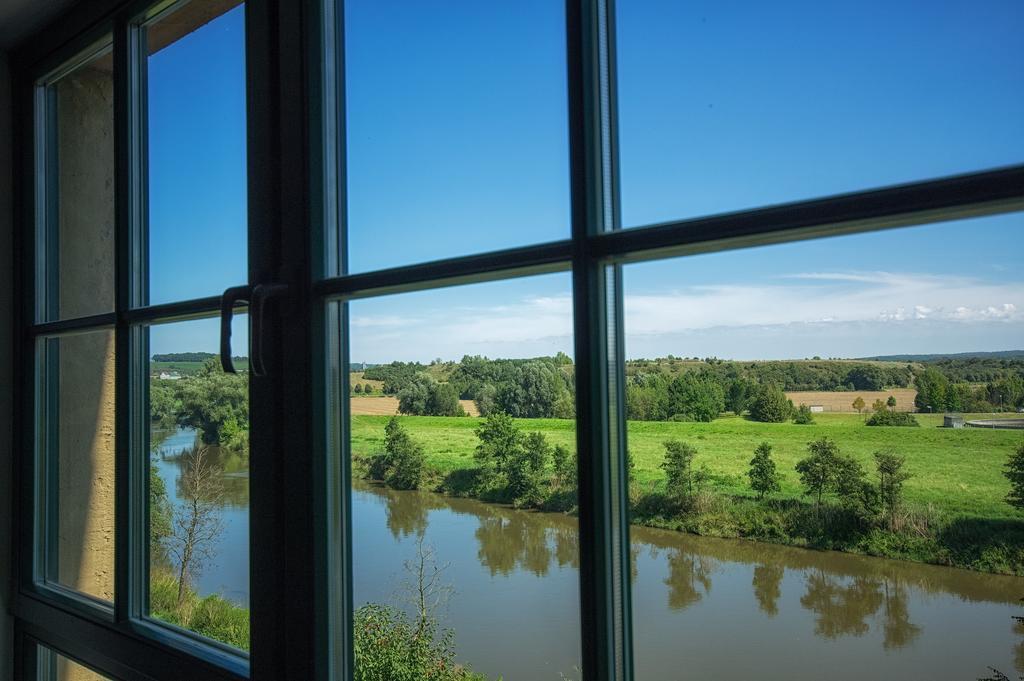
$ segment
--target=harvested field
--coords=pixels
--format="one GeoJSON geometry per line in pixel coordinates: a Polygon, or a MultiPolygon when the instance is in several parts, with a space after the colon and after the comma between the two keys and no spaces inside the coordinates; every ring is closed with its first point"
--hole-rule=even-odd
{"type": "MultiPolygon", "coordinates": [[[[350,396],[351,411],[353,415],[394,415],[398,413],[398,399],[391,396],[370,397],[362,396],[350,396]]],[[[472,400],[459,400],[464,410],[471,416],[480,416],[475,404],[472,400]]]]}
{"type": "Polygon", "coordinates": [[[822,391],[796,391],[786,392],[787,397],[797,406],[805,404],[811,407],[820,406],[823,412],[838,413],[857,413],[852,404],[859,395],[864,401],[866,410],[870,413],[871,406],[875,401],[881,399],[884,403],[890,395],[896,397],[896,410],[912,412],[917,410],[914,404],[917,390],[904,388],[885,391],[852,391],[844,392],[822,391]]]}

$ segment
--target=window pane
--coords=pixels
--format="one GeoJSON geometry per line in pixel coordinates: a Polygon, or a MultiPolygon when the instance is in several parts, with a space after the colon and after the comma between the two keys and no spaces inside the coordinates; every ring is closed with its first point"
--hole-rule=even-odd
{"type": "Polygon", "coordinates": [[[155,304],[220,294],[225,288],[247,282],[247,207],[244,4],[232,1],[196,0],[145,26],[148,169],[148,303],[155,304]]]}
{"type": "Polygon", "coordinates": [[[449,670],[438,679],[462,679],[456,667],[463,665],[491,680],[579,678],[580,650],[574,406],[570,280],[568,275],[546,276],[351,302],[351,396],[352,506],[356,665],[369,678],[398,678],[397,663],[410,655],[423,631],[434,643],[415,659],[411,678],[427,678],[430,669],[449,670]],[[380,644],[382,629],[388,644],[380,644]]]}
{"type": "Polygon", "coordinates": [[[911,0],[872,0],[856,3],[809,3],[795,0],[773,3],[685,3],[656,0],[633,0],[617,4],[618,72],[623,225],[638,226],[1024,162],[1024,4],[1007,0],[984,3],[956,0],[924,6],[911,0]]]}
{"type": "Polygon", "coordinates": [[[83,666],[56,652],[42,646],[37,646],[38,681],[107,681],[107,677],[101,675],[83,666]]]}
{"type": "Polygon", "coordinates": [[[77,317],[113,311],[114,305],[114,158],[112,57],[108,46],[97,55],[44,87],[41,94],[43,124],[42,128],[43,144],[37,147],[37,165],[42,171],[37,189],[37,216],[41,237],[39,244],[42,267],[38,279],[39,296],[37,318],[43,320],[77,317]]]}
{"type": "Polygon", "coordinates": [[[560,3],[535,0],[517,3],[403,3],[356,0],[345,3],[348,211],[348,261],[351,272],[369,270],[560,239],[569,237],[569,203],[564,6],[560,3]]]}
{"type": "Polygon", "coordinates": [[[114,334],[110,329],[41,339],[37,343],[40,453],[42,481],[39,503],[44,525],[39,570],[45,580],[105,601],[112,601],[114,593],[115,365],[114,334]]]}
{"type": "Polygon", "coordinates": [[[635,668],[638,679],[715,678],[819,679],[824,668],[832,679],[989,677],[989,665],[1014,678],[1024,672],[1024,632],[1012,618],[1024,614],[1024,527],[1018,503],[1009,503],[1008,461],[1021,458],[1024,393],[1024,214],[1011,215],[689,257],[624,267],[628,440],[632,462],[631,499],[635,668]]]}
{"type": "MultiPolygon", "coordinates": [[[[218,318],[155,325],[141,330],[148,336],[149,474],[149,511],[150,566],[149,615],[241,649],[249,648],[249,437],[247,357],[235,357],[236,375],[223,373],[217,354],[219,322],[218,318]]],[[[247,347],[246,315],[236,316],[232,340],[236,348],[247,347]]]]}

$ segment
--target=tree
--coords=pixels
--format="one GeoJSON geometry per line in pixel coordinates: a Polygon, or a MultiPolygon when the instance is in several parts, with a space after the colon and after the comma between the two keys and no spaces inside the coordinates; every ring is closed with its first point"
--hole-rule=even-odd
{"type": "Polygon", "coordinates": [[[693,446],[678,440],[672,439],[664,442],[666,453],[661,467],[666,473],[666,485],[669,495],[679,501],[692,497],[696,487],[700,486],[708,477],[707,471],[701,470],[695,471],[693,464],[697,451],[693,446]]]}
{"type": "Polygon", "coordinates": [[[675,378],[668,386],[668,410],[670,416],[681,416],[689,420],[704,422],[709,422],[718,417],[725,407],[725,398],[724,393],[720,385],[710,377],[699,377],[692,372],[686,372],[675,378]]]}
{"type": "Polygon", "coordinates": [[[886,404],[890,411],[895,411],[897,404],[896,398],[892,394],[886,399],[886,404]]]}
{"type": "Polygon", "coordinates": [[[551,456],[551,446],[542,432],[528,433],[522,440],[521,446],[514,448],[511,455],[506,458],[502,471],[505,475],[507,482],[507,492],[515,505],[527,505],[539,502],[541,497],[541,479],[548,460],[551,456]]]}
{"type": "Polygon", "coordinates": [[[942,373],[933,367],[927,367],[920,373],[916,375],[914,381],[917,392],[915,399],[915,404],[920,410],[937,411],[944,409],[946,402],[946,393],[949,381],[942,373]]]}
{"type": "Polygon", "coordinates": [[[179,496],[183,503],[174,509],[170,535],[166,540],[168,551],[178,565],[178,584],[177,603],[179,607],[183,604],[191,580],[215,554],[215,542],[223,530],[223,523],[219,515],[219,509],[224,490],[220,479],[222,471],[215,463],[207,446],[195,446],[183,454],[184,472],[181,477],[179,496]]]}
{"type": "Polygon", "coordinates": [[[1003,475],[1009,480],[1011,487],[1010,491],[1006,497],[1006,501],[1012,506],[1017,509],[1024,509],[1024,443],[1022,443],[1010,456],[1005,466],[1003,475]]]}
{"type": "Polygon", "coordinates": [[[552,453],[553,467],[556,479],[556,484],[560,487],[575,487],[577,475],[577,461],[575,453],[570,451],[562,445],[556,445],[552,453]]]}
{"type": "Polygon", "coordinates": [[[786,397],[782,389],[773,384],[762,385],[750,406],[750,414],[753,419],[761,422],[780,423],[788,419],[793,409],[792,404],[786,397]]]}
{"type": "Polygon", "coordinates": [[[475,429],[475,433],[479,440],[474,455],[483,472],[485,477],[490,477],[494,474],[505,470],[506,461],[517,454],[517,450],[521,447],[521,435],[510,416],[503,412],[496,412],[491,414],[475,429]]]}
{"type": "Polygon", "coordinates": [[[358,383],[356,383],[353,388],[353,392],[356,394],[362,394],[363,392],[363,388],[362,384],[358,383]]]}
{"type": "Polygon", "coordinates": [[[805,425],[814,423],[813,415],[809,407],[805,404],[801,404],[796,413],[793,420],[795,424],[805,425]]]}
{"type": "Polygon", "coordinates": [[[809,455],[797,463],[795,468],[800,477],[801,483],[805,488],[805,493],[816,498],[816,506],[820,506],[823,494],[830,489],[835,475],[836,462],[839,455],[839,449],[835,442],[824,436],[808,444],[809,455]]]}
{"type": "Polygon", "coordinates": [[[196,375],[180,380],[180,411],[178,415],[178,423],[183,426],[198,429],[201,433],[202,441],[207,444],[226,444],[235,435],[248,428],[248,380],[245,375],[223,373],[217,359],[208,359],[196,375]]]}
{"type": "Polygon", "coordinates": [[[389,421],[385,429],[385,440],[386,460],[385,469],[383,477],[392,488],[405,490],[417,489],[421,482],[426,458],[423,446],[415,441],[401,425],[398,417],[393,416],[389,421]]]}
{"type": "Polygon", "coordinates": [[[862,396],[858,395],[851,405],[858,413],[858,414],[862,414],[866,406],[866,404],[862,396]]]}
{"type": "Polygon", "coordinates": [[[177,418],[181,408],[181,404],[174,385],[177,382],[157,379],[150,379],[150,390],[149,400],[150,412],[150,419],[155,424],[173,425],[177,418]]]}
{"type": "Polygon", "coordinates": [[[777,471],[775,463],[771,458],[772,446],[767,442],[762,442],[755,450],[748,472],[751,487],[757,494],[757,499],[762,500],[766,494],[781,491],[780,475],[777,471]]]}
{"type": "Polygon", "coordinates": [[[905,459],[896,455],[892,450],[884,450],[873,453],[879,478],[879,495],[882,505],[890,524],[890,528],[894,527],[896,514],[902,504],[903,486],[904,482],[910,478],[911,474],[903,470],[905,459]]]}
{"type": "Polygon", "coordinates": [[[741,378],[737,378],[730,383],[726,395],[726,409],[739,416],[746,410],[751,399],[756,389],[756,385],[748,379],[741,378]]]}

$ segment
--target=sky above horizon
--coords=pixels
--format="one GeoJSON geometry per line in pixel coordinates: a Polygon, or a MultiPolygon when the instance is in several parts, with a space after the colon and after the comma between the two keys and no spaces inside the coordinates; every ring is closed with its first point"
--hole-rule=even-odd
{"type": "MultiPolygon", "coordinates": [[[[842,5],[791,0],[772,4],[637,0],[617,2],[622,220],[629,227],[1019,163],[1024,156],[1024,2],[875,2],[842,5]]],[[[352,0],[346,3],[347,153],[350,271],[362,271],[565,238],[570,227],[563,5],[542,0],[510,4],[455,2],[444,6],[352,0]]],[[[1006,350],[1024,348],[1024,218],[1019,214],[626,266],[626,352],[631,358],[673,355],[755,359],[1006,350]]],[[[151,302],[164,302],[213,295],[246,279],[244,9],[240,6],[149,58],[151,302]]],[[[352,306],[351,361],[458,359],[465,354],[521,357],[572,351],[570,278],[560,274],[354,302],[352,306]]],[[[216,333],[165,329],[152,341],[152,352],[216,351],[216,333]]]]}

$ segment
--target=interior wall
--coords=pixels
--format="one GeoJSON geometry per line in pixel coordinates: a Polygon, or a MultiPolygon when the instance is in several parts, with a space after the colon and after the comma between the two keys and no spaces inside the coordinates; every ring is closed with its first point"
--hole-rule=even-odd
{"type": "Polygon", "coordinates": [[[7,54],[0,51],[0,680],[12,679],[12,625],[9,613],[12,592],[11,577],[11,548],[13,507],[12,500],[12,426],[11,421],[12,387],[12,333],[13,311],[12,291],[13,245],[12,166],[11,147],[12,141],[10,79],[7,54]]]}

